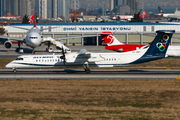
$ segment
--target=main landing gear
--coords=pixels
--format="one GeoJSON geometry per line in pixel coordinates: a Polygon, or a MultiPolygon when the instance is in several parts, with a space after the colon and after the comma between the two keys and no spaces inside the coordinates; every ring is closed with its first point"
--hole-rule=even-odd
{"type": "Polygon", "coordinates": [[[46,42],[48,43],[48,48],[46,48],[46,52],[49,52],[50,48],[50,41],[46,42]]]}
{"type": "Polygon", "coordinates": [[[23,48],[20,48],[20,42],[18,40],[18,48],[16,48],[16,52],[18,52],[20,54],[24,53],[23,48]]]}
{"type": "Polygon", "coordinates": [[[89,69],[89,65],[87,64],[82,65],[84,66],[84,69],[87,74],[90,74],[91,70],[89,69]]]}

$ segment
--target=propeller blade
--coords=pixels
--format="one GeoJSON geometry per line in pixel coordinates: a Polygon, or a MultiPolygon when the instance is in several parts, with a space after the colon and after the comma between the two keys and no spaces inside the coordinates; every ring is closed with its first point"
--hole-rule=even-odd
{"type": "Polygon", "coordinates": [[[62,52],[63,56],[61,56],[63,60],[63,64],[65,68],[65,61],[66,63],[65,59],[66,61],[65,56],[64,48],[62,46],[62,52]]]}

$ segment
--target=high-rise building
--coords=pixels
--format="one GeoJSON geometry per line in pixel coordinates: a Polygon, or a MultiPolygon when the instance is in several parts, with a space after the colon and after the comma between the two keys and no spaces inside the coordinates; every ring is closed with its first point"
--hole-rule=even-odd
{"type": "Polygon", "coordinates": [[[114,0],[110,0],[110,10],[111,12],[114,8],[114,0]]]}
{"type": "MultiPolygon", "coordinates": [[[[19,0],[19,15],[24,16],[25,14],[30,16],[34,13],[30,13],[32,12],[31,9],[31,0],[19,0]]],[[[34,8],[34,7],[33,6],[33,8],[34,8]]]]}
{"type": "Polygon", "coordinates": [[[1,16],[8,14],[11,15],[18,15],[18,0],[0,0],[0,4],[1,14],[0,12],[1,16]]]}
{"type": "Polygon", "coordinates": [[[79,10],[79,0],[70,0],[70,9],[73,10],[79,10]]]}
{"type": "Polygon", "coordinates": [[[41,18],[42,14],[42,3],[41,5],[42,1],[43,0],[35,0],[36,8],[37,17],[41,18]]]}
{"type": "Polygon", "coordinates": [[[35,0],[30,0],[31,8],[30,6],[31,11],[31,15],[35,14],[34,13],[35,5],[35,0]]]}
{"type": "Polygon", "coordinates": [[[0,0],[0,16],[4,16],[4,0],[0,0]]]}
{"type": "Polygon", "coordinates": [[[13,7],[14,5],[13,9],[14,8],[13,10],[15,12],[11,14],[16,15],[18,15],[18,9],[19,7],[18,0],[12,0],[14,1],[13,5],[14,3],[13,7]]]}
{"type": "Polygon", "coordinates": [[[53,9],[52,4],[52,0],[47,0],[47,18],[52,18],[53,9]]]}
{"type": "Polygon", "coordinates": [[[42,17],[40,18],[44,19],[47,19],[47,0],[42,0],[42,17]]]}
{"type": "Polygon", "coordinates": [[[69,0],[57,0],[57,16],[62,18],[66,20],[70,19],[69,18],[69,0]]]}
{"type": "Polygon", "coordinates": [[[37,15],[38,17],[43,19],[52,18],[57,18],[57,0],[35,0],[37,15]]]}
{"type": "Polygon", "coordinates": [[[57,18],[57,0],[52,0],[52,9],[53,7],[52,16],[53,18],[57,18]]]}
{"type": "MultiPolygon", "coordinates": [[[[116,0],[112,1],[112,0],[111,1],[111,10],[115,9],[114,10],[116,9],[117,12],[117,8],[120,8],[117,6],[122,6],[120,7],[128,5],[130,7],[131,13],[132,14],[139,12],[139,0],[116,0]],[[113,3],[114,5],[114,6],[112,5],[113,3]],[[112,7],[113,6],[113,9],[112,7]]],[[[120,12],[118,11],[118,13],[122,13],[120,12]]]]}
{"type": "MultiPolygon", "coordinates": [[[[3,16],[8,13],[12,15],[19,15],[24,16],[26,13],[29,17],[30,16],[34,14],[35,3],[36,5],[37,18],[38,17],[43,19],[52,18],[56,18],[62,16],[68,20],[69,18],[69,11],[70,5],[69,0],[0,0],[0,16],[3,16]]],[[[78,4],[77,6],[79,0],[75,0],[76,2],[76,8],[78,8],[78,4]]]]}
{"type": "Polygon", "coordinates": [[[131,14],[133,14],[139,12],[139,0],[126,0],[126,5],[128,5],[131,9],[131,14]]]}

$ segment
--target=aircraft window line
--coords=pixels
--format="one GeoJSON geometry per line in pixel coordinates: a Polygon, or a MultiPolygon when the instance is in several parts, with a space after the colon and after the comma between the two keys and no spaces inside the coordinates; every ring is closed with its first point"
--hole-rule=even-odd
{"type": "Polygon", "coordinates": [[[29,37],[29,39],[38,39],[38,37],[29,37]]]}
{"type": "Polygon", "coordinates": [[[106,58],[105,61],[116,61],[118,59],[114,58],[106,58]]]}

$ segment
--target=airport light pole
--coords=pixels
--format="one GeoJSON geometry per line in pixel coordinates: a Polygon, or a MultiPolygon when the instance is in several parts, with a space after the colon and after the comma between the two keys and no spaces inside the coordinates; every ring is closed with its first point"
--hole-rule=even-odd
{"type": "Polygon", "coordinates": [[[104,19],[104,0],[102,0],[102,19],[104,19]]]}

